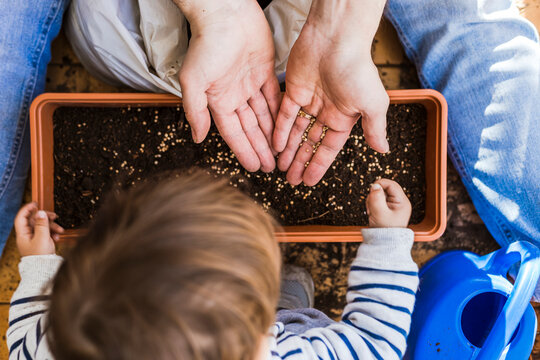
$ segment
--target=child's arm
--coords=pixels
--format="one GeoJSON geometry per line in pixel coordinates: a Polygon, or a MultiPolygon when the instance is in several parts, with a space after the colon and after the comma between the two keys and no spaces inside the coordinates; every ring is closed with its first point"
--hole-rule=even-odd
{"type": "Polygon", "coordinates": [[[298,336],[282,333],[278,339],[278,348],[280,355],[294,351],[305,354],[306,358],[315,356],[324,359],[400,359],[404,354],[418,282],[417,266],[412,259],[410,253],[414,236],[410,229],[406,229],[411,209],[409,201],[397,183],[382,179],[374,186],[367,200],[368,211],[372,228],[363,230],[364,241],[359,249],[350,271],[346,305],[341,322],[330,325],[324,328],[313,328],[298,336]]]}
{"type": "Polygon", "coordinates": [[[360,349],[368,347],[374,358],[393,359],[402,358],[405,351],[408,332],[418,284],[418,269],[411,257],[410,253],[414,235],[410,229],[403,229],[393,228],[387,229],[380,228],[363,230],[364,242],[358,251],[357,257],[352,265],[349,277],[349,286],[347,296],[347,303],[342,318],[342,323],[346,324],[351,328],[346,332],[355,331],[356,335],[351,335],[350,339],[357,341],[360,349]],[[362,340],[366,346],[361,345],[362,340]]]}
{"type": "Polygon", "coordinates": [[[411,315],[414,305],[416,292],[418,285],[418,268],[411,256],[411,249],[414,239],[414,233],[406,227],[410,217],[411,205],[400,186],[393,181],[382,179],[373,186],[366,202],[371,228],[362,230],[364,241],[351,267],[347,297],[347,303],[341,321],[357,331],[376,358],[381,355],[384,359],[401,358],[406,350],[406,340],[410,326],[411,315]]]}
{"type": "Polygon", "coordinates": [[[47,311],[50,291],[47,287],[62,262],[62,257],[54,255],[24,256],[18,266],[21,277],[19,285],[12,297],[9,312],[9,327],[6,334],[6,338],[10,359],[37,359],[39,354],[46,350],[46,342],[42,336],[46,325],[44,316],[47,311]]]}
{"type": "Polygon", "coordinates": [[[21,278],[19,285],[12,297],[9,313],[9,326],[6,336],[10,359],[16,359],[23,358],[28,359],[41,358],[48,353],[46,342],[42,339],[43,331],[46,325],[44,315],[48,307],[49,290],[47,286],[55,274],[62,261],[60,256],[55,255],[55,245],[54,240],[58,239],[58,235],[63,232],[62,228],[53,222],[56,217],[56,214],[39,211],[35,202],[24,206],[19,212],[15,220],[15,228],[17,236],[17,246],[22,257],[19,267],[21,278]]]}

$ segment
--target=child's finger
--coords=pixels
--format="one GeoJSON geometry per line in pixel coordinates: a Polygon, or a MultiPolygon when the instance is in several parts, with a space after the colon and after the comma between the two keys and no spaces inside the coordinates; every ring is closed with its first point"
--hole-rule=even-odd
{"type": "Polygon", "coordinates": [[[34,235],[33,240],[38,240],[49,239],[50,235],[49,219],[46,212],[40,209],[35,216],[34,235]]]}
{"type": "Polygon", "coordinates": [[[49,219],[49,220],[53,221],[57,219],[58,217],[59,216],[55,213],[50,211],[44,211],[46,212],[49,219]]]}
{"type": "Polygon", "coordinates": [[[378,183],[374,183],[371,187],[370,192],[366,200],[366,205],[367,209],[370,214],[377,214],[388,210],[388,206],[387,206],[385,193],[382,186],[378,183]]]}
{"type": "Polygon", "coordinates": [[[25,205],[21,208],[16,216],[14,223],[15,229],[18,234],[22,235],[29,232],[31,233],[30,225],[30,221],[29,221],[32,216],[37,210],[37,204],[34,202],[25,205]]]}
{"type": "Polygon", "coordinates": [[[382,178],[376,181],[376,183],[381,185],[385,192],[386,193],[387,201],[393,203],[400,203],[407,202],[408,198],[401,187],[397,182],[387,179],[382,178]]]}
{"type": "Polygon", "coordinates": [[[51,233],[62,234],[66,230],[56,223],[52,221],[49,221],[49,225],[51,233]]]}
{"type": "MultiPolygon", "coordinates": [[[[58,217],[58,216],[56,213],[44,210],[44,211],[47,215],[50,222],[54,222],[58,217]]],[[[34,216],[31,216],[29,220],[29,223],[32,228],[34,227],[35,223],[35,221],[34,216]]],[[[37,206],[36,209],[34,212],[37,211],[37,206]]]]}

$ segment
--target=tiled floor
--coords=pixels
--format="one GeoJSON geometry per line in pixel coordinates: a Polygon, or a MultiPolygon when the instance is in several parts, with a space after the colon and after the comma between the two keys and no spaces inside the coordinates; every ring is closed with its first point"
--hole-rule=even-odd
{"type": "MultiPolygon", "coordinates": [[[[460,248],[483,254],[496,250],[497,245],[490,236],[474,209],[454,169],[450,166],[448,170],[448,230],[441,239],[430,243],[416,244],[413,249],[413,256],[420,266],[435,255],[445,250],[460,248]]],[[[339,316],[340,310],[336,304],[342,303],[348,265],[356,248],[356,245],[334,244],[326,246],[304,245],[282,245],[281,247],[287,259],[310,269],[317,285],[318,306],[334,317],[339,316]],[[333,302],[326,301],[329,298],[336,298],[333,302]]],[[[53,43],[53,57],[48,69],[47,91],[62,92],[109,92],[126,91],[102,83],[89,75],[72,52],[63,34],[53,43]]],[[[398,41],[395,32],[388,22],[383,21],[377,34],[373,48],[373,58],[379,69],[383,82],[387,89],[410,88],[418,86],[412,65],[408,62],[398,41]]],[[[7,328],[8,311],[10,298],[19,281],[17,266],[19,259],[13,238],[11,236],[0,260],[0,332],[3,336],[3,340],[0,344],[0,360],[8,358],[4,335],[7,328]]],[[[521,12],[540,29],[540,0],[516,0],[521,12]]],[[[538,336],[531,359],[540,359],[540,336],[538,336]]],[[[26,200],[30,199],[30,192],[26,191],[26,200]]],[[[536,312],[540,316],[540,306],[536,306],[536,312]]]]}

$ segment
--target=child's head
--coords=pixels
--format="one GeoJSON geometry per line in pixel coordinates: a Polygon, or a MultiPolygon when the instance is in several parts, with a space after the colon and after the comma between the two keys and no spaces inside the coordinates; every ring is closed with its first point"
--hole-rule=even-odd
{"type": "Polygon", "coordinates": [[[192,175],[139,185],[126,192],[117,193],[106,202],[86,235],[67,256],[55,279],[50,309],[49,343],[56,360],[71,359],[246,359],[254,357],[259,341],[273,322],[279,293],[280,254],[274,235],[274,221],[250,199],[235,189],[198,172],[192,175]]]}

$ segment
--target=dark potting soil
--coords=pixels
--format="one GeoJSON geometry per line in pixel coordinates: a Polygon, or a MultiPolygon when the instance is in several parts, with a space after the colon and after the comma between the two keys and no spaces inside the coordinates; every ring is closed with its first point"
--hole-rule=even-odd
{"type": "Polygon", "coordinates": [[[285,173],[276,170],[268,174],[260,172],[250,173],[243,169],[213,126],[202,144],[192,142],[190,129],[181,107],[127,107],[121,108],[63,107],[54,112],[54,190],[55,210],[59,217],[58,222],[66,228],[77,228],[85,225],[95,214],[106,192],[117,186],[125,187],[156,173],[173,170],[185,170],[197,166],[212,174],[229,177],[231,184],[248,194],[280,220],[283,225],[367,225],[368,221],[364,201],[371,183],[381,177],[393,179],[402,185],[413,206],[411,224],[423,221],[425,209],[425,164],[426,110],[421,104],[390,105],[387,116],[388,126],[387,131],[391,150],[390,154],[380,154],[370,149],[364,141],[360,124],[356,125],[348,141],[322,180],[314,188],[303,185],[292,186],[285,180],[285,173]]]}

